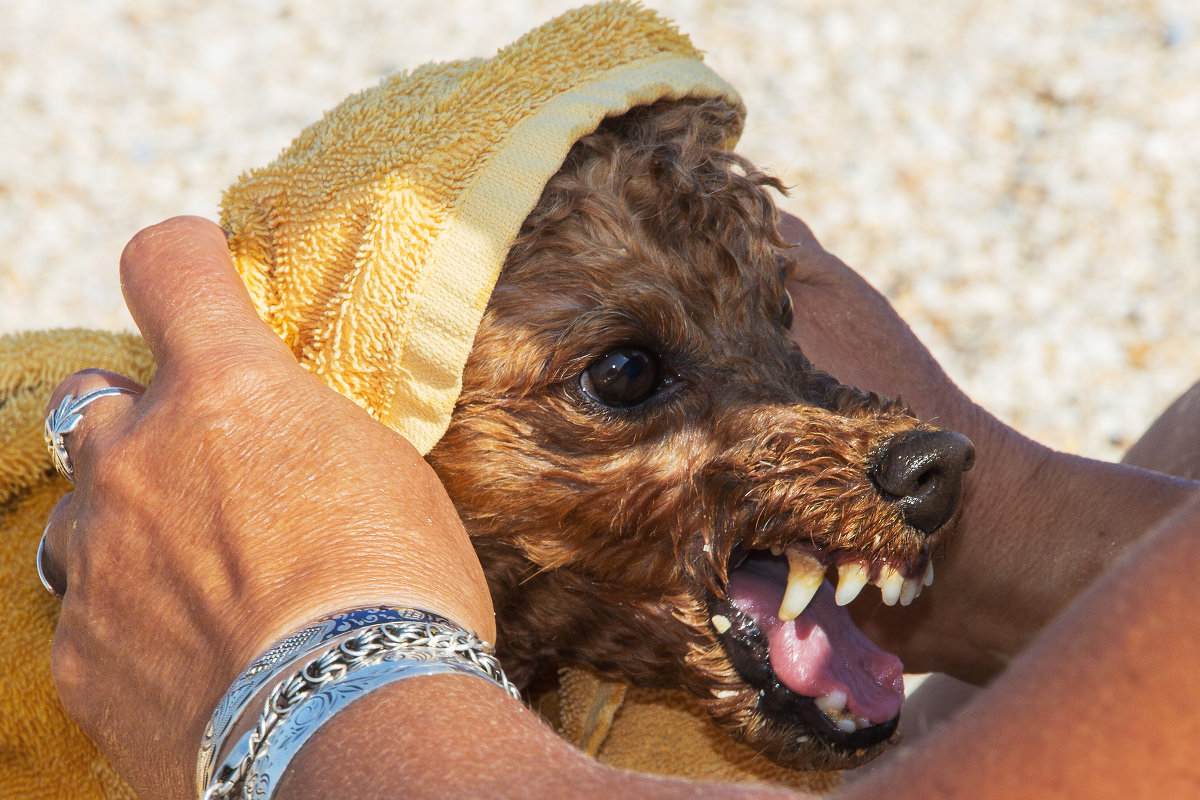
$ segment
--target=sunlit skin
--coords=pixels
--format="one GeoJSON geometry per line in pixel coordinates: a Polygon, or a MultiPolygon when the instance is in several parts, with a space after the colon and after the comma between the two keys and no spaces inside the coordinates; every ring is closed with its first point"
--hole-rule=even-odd
{"type": "MultiPolygon", "coordinates": [[[[430,606],[489,636],[494,632],[486,584],[461,526],[432,472],[392,434],[302,372],[255,314],[231,266],[220,229],[187,217],[147,229],[127,249],[121,268],[127,301],[161,368],[146,395],[94,402],[69,444],[80,484],[53,513],[49,559],[64,568],[68,586],[54,649],[55,677],[65,705],[145,798],[188,797],[199,730],[230,679],[261,647],[300,622],[343,606],[388,601],[430,606]],[[330,421],[313,432],[290,422],[316,416],[330,421]]],[[[1044,451],[1021,440],[954,390],[885,302],[812,242],[797,251],[795,334],[813,362],[851,382],[903,396],[919,414],[953,426],[976,442],[979,460],[968,478],[967,505],[934,587],[913,606],[872,615],[863,626],[910,662],[975,676],[1008,670],[962,715],[899,763],[842,792],[846,797],[911,796],[1187,796],[1200,776],[1192,754],[1200,697],[1187,667],[1200,657],[1200,643],[1176,627],[1199,602],[1199,508],[1162,523],[1196,491],[1194,483],[1044,451]]],[[[514,701],[469,678],[414,679],[369,697],[322,730],[301,753],[278,797],[392,797],[400,781],[409,797],[444,796],[448,770],[458,790],[492,796],[787,796],[769,789],[697,786],[610,771],[578,755],[514,701]]],[[[113,383],[118,378],[92,373],[73,376],[50,399],[113,383]]]]}

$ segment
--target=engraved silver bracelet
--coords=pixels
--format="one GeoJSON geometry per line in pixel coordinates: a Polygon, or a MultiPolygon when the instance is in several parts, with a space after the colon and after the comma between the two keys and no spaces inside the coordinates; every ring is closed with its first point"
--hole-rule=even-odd
{"type": "Polygon", "coordinates": [[[237,676],[215,709],[204,731],[197,759],[196,772],[197,792],[202,796],[212,779],[214,758],[223,750],[228,732],[236,726],[253,697],[291,665],[329,647],[338,641],[347,638],[368,625],[389,621],[430,622],[445,626],[455,627],[448,619],[422,610],[384,606],[353,609],[324,617],[281,639],[254,660],[237,676]]]}
{"type": "MultiPolygon", "coordinates": [[[[276,683],[266,698],[257,725],[239,740],[215,774],[201,789],[202,800],[240,796],[262,800],[270,797],[292,757],[317,729],[340,710],[371,691],[404,678],[441,673],[471,674],[491,681],[519,700],[519,692],[506,678],[489,645],[441,617],[412,609],[385,609],[406,617],[402,619],[360,625],[357,632],[329,637],[338,639],[284,680],[276,683]]],[[[255,661],[243,676],[266,659],[280,668],[263,667],[244,680],[240,677],[225,699],[244,708],[249,696],[239,701],[241,685],[254,683],[253,695],[287,664],[295,664],[298,660],[287,655],[267,659],[278,648],[292,656],[300,649],[311,655],[313,646],[286,644],[300,634],[287,639],[255,661]]],[[[205,744],[213,749],[207,760],[209,765],[240,712],[230,717],[214,714],[227,720],[215,742],[206,733],[205,744]]],[[[378,612],[382,609],[366,609],[358,612],[378,612]]]]}

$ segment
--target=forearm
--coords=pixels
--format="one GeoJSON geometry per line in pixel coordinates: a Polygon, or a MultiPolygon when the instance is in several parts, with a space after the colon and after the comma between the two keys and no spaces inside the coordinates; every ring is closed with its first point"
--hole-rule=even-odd
{"type": "Polygon", "coordinates": [[[876,623],[902,637],[906,664],[914,670],[939,670],[978,684],[999,672],[1083,591],[1196,492],[1195,483],[1155,473],[1048,451],[1033,460],[1007,459],[1000,453],[992,462],[985,447],[978,448],[977,472],[972,474],[967,503],[959,528],[937,562],[937,582],[902,621],[883,608],[876,623]]]}
{"type": "Polygon", "coordinates": [[[652,800],[672,798],[780,798],[797,796],[778,789],[695,783],[614,770],[586,757],[547,727],[535,714],[488,683],[470,677],[438,676],[402,681],[375,692],[351,705],[319,730],[297,756],[275,795],[278,800],[349,797],[362,799],[476,797],[530,800],[572,797],[636,797],[652,800]]]}
{"type": "Polygon", "coordinates": [[[1196,683],[1194,665],[1200,657],[1200,641],[1190,623],[1200,602],[1200,583],[1193,579],[1200,564],[1200,501],[1137,547],[1129,557],[1080,596],[992,686],[945,727],[907,753],[903,759],[852,787],[845,799],[895,796],[895,787],[906,787],[900,796],[929,798],[1094,797],[1148,798],[1193,796],[1200,776],[1191,744],[1200,732],[1200,684],[1196,683]]]}

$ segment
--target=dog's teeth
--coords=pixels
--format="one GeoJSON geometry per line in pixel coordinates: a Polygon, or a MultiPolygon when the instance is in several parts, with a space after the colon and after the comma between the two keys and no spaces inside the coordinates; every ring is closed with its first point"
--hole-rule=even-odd
{"type": "Polygon", "coordinates": [[[871,726],[871,722],[865,717],[857,716],[855,719],[858,729],[864,729],[871,726]]]}
{"type": "Polygon", "coordinates": [[[784,547],[778,544],[774,544],[770,546],[770,551],[773,556],[778,556],[782,555],[784,551],[784,547]]]}
{"type": "Polygon", "coordinates": [[[847,605],[854,600],[869,581],[869,577],[863,564],[859,563],[841,564],[838,568],[838,584],[835,596],[836,605],[843,606],[847,605]]]}
{"type": "Polygon", "coordinates": [[[909,578],[903,580],[899,601],[902,606],[909,606],[921,592],[923,586],[920,580],[913,578],[909,578]]]}
{"type": "Polygon", "coordinates": [[[894,606],[899,601],[903,586],[904,579],[895,568],[888,564],[884,564],[876,584],[880,589],[883,602],[889,606],[894,606]]]}
{"type": "Polygon", "coordinates": [[[781,621],[790,621],[799,616],[806,608],[823,581],[824,569],[820,562],[808,554],[797,550],[788,550],[786,554],[789,562],[789,571],[787,587],[779,609],[778,616],[781,621]]]}
{"type": "Polygon", "coordinates": [[[843,718],[835,722],[836,727],[842,732],[847,734],[856,732],[858,730],[858,726],[855,720],[851,718],[843,718]]]}
{"type": "Polygon", "coordinates": [[[848,697],[847,692],[840,690],[834,690],[827,694],[815,699],[815,703],[820,710],[829,716],[839,714],[844,711],[848,697]]]}
{"type": "Polygon", "coordinates": [[[727,699],[735,696],[738,694],[737,690],[727,689],[715,690],[712,692],[717,699],[727,699]]]}
{"type": "Polygon", "coordinates": [[[725,615],[714,615],[711,620],[713,627],[719,634],[723,634],[732,628],[730,620],[725,615]]]}
{"type": "Polygon", "coordinates": [[[931,561],[927,566],[923,582],[925,587],[931,586],[934,580],[934,568],[931,561]]]}

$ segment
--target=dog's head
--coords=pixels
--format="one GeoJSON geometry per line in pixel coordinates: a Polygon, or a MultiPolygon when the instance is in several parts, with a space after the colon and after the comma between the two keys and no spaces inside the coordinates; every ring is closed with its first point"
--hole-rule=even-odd
{"type": "Polygon", "coordinates": [[[430,455],[476,543],[497,604],[501,651],[507,668],[520,680],[546,665],[576,660],[645,685],[683,687],[700,695],[717,723],[782,763],[803,768],[846,766],[869,758],[892,736],[902,696],[901,664],[857,631],[844,608],[866,584],[878,585],[886,603],[910,603],[932,575],[930,555],[953,524],[972,451],[964,437],[925,426],[899,405],[842,385],[810,364],[792,340],[786,247],[775,230],[775,209],[767,190],[779,183],[720,147],[720,131],[732,109],[711,102],[658,104],[609,121],[577,144],[529,217],[507,261],[476,338],[450,429],[430,455]]]}

